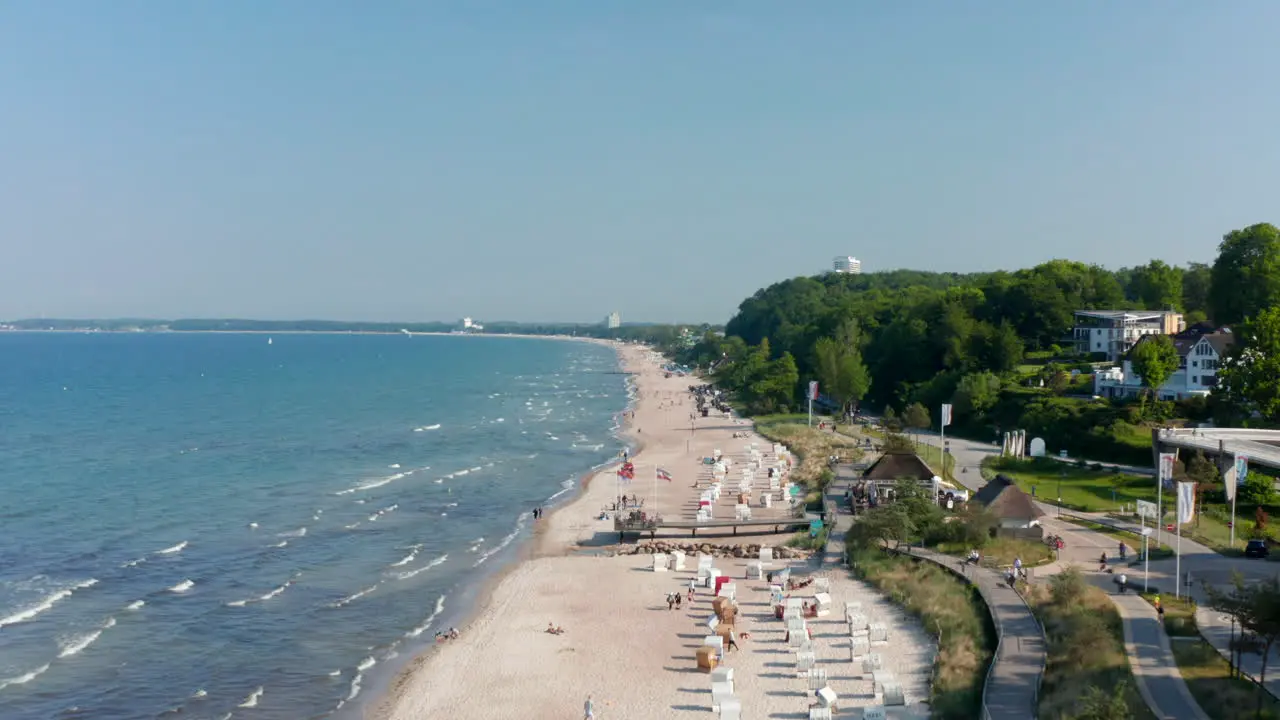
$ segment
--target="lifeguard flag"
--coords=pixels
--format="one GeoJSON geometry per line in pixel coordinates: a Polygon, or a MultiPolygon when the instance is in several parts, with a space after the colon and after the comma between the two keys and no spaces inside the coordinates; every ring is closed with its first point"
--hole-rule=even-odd
{"type": "Polygon", "coordinates": [[[672,476],[667,470],[660,468],[656,469],[657,478],[664,480],[669,482],[673,480],[672,476]]]}

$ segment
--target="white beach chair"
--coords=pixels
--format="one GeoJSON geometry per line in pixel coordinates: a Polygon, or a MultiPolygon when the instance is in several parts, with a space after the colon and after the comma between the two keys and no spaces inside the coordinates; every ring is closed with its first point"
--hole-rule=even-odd
{"type": "Polygon", "coordinates": [[[829,616],[832,602],[829,594],[825,592],[821,592],[814,595],[816,606],[816,617],[822,617],[829,616]]]}
{"type": "Polygon", "coordinates": [[[666,572],[668,569],[668,558],[666,554],[662,553],[656,553],[652,555],[652,568],[654,572],[666,572]]]}
{"type": "Polygon", "coordinates": [[[809,707],[809,720],[832,720],[832,709],[825,707],[809,707]]]}
{"type": "Polygon", "coordinates": [[[719,616],[712,614],[705,622],[706,626],[710,631],[714,632],[720,623],[719,616]]]}
{"type": "Polygon", "coordinates": [[[735,504],[735,516],[738,521],[746,521],[751,520],[752,515],[750,506],[746,504],[735,504]]]}
{"type": "Polygon", "coordinates": [[[820,706],[834,709],[838,701],[838,696],[829,686],[825,686],[816,691],[817,698],[820,706]]]}
{"type": "Polygon", "coordinates": [[[732,582],[727,582],[722,585],[719,594],[720,596],[725,597],[732,601],[736,602],[736,596],[737,584],[732,582]]]}
{"type": "Polygon", "coordinates": [[[712,696],[712,712],[718,712],[724,700],[729,699],[733,697],[733,692],[732,685],[728,683],[719,683],[713,682],[711,690],[712,696]]]}
{"type": "Polygon", "coordinates": [[[735,697],[731,697],[724,700],[719,707],[719,716],[720,720],[741,720],[741,704],[739,699],[735,697]]]}
{"type": "Polygon", "coordinates": [[[711,675],[711,681],[714,689],[716,683],[727,683],[733,693],[734,681],[734,673],[733,668],[725,666],[720,666],[712,670],[711,675]]]}
{"type": "Polygon", "coordinates": [[[868,631],[868,639],[873,644],[887,644],[889,641],[889,635],[887,627],[883,624],[876,623],[869,626],[868,631]]]}
{"type": "Polygon", "coordinates": [[[845,608],[844,617],[846,621],[850,621],[855,614],[861,613],[862,605],[860,602],[847,601],[843,604],[845,608]]]}
{"type": "Polygon", "coordinates": [[[809,690],[816,690],[827,686],[827,669],[813,667],[809,669],[806,675],[806,685],[809,690]]]}
{"type": "Polygon", "coordinates": [[[877,653],[870,653],[862,660],[862,673],[863,677],[872,676],[874,672],[881,669],[883,665],[882,657],[877,653]]]}
{"type": "Polygon", "coordinates": [[[869,624],[866,617],[860,613],[855,613],[848,618],[847,622],[850,636],[858,635],[869,631],[869,624]]]}
{"type": "Polygon", "coordinates": [[[678,550],[671,553],[671,564],[670,566],[673,571],[684,571],[686,568],[686,553],[678,550]]]}
{"type": "Polygon", "coordinates": [[[906,706],[905,694],[900,684],[886,682],[883,687],[882,695],[882,699],[884,706],[906,706]]]}
{"type": "Polygon", "coordinates": [[[714,648],[719,652],[723,652],[723,638],[718,635],[710,635],[703,638],[703,646],[706,646],[714,648]]]}
{"type": "Polygon", "coordinates": [[[852,638],[850,645],[850,661],[854,662],[867,656],[870,652],[870,643],[864,638],[852,638]]]}
{"type": "Polygon", "coordinates": [[[812,670],[816,662],[816,655],[812,652],[796,652],[796,668],[797,674],[804,675],[812,670]]]}
{"type": "Polygon", "coordinates": [[[877,695],[882,694],[886,686],[896,684],[896,681],[892,672],[884,669],[872,671],[873,693],[877,695]]]}
{"type": "Polygon", "coordinates": [[[758,561],[750,561],[747,565],[745,575],[746,579],[754,579],[758,580],[763,578],[763,565],[758,561]]]}
{"type": "Polygon", "coordinates": [[[815,593],[830,593],[830,578],[823,576],[815,577],[814,588],[815,593]]]}
{"type": "Polygon", "coordinates": [[[762,564],[762,566],[767,567],[774,561],[773,551],[773,547],[761,547],[758,554],[758,559],[762,564]]]}

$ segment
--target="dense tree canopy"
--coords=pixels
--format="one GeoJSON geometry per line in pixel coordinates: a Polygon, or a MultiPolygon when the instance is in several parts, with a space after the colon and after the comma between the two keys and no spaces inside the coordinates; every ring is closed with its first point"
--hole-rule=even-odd
{"type": "Polygon", "coordinates": [[[1212,319],[1216,324],[1229,326],[1254,316],[1263,310],[1280,304],[1280,230],[1268,223],[1262,223],[1228,233],[1221,243],[1217,259],[1213,266],[1209,297],[1212,319]]]}
{"type": "MultiPolygon", "coordinates": [[[[953,402],[957,429],[987,436],[1000,429],[1024,428],[1060,448],[1127,462],[1145,462],[1149,455],[1149,432],[1138,425],[1167,420],[1170,412],[1198,413],[1201,420],[1224,409],[1280,425],[1280,338],[1280,232],[1273,225],[1260,224],[1226,234],[1215,262],[1174,266],[1160,259],[1114,271],[1069,260],[1054,260],[1023,270],[960,274],[901,270],[857,275],[832,274],[783,280],[748,297],[725,326],[724,336],[708,331],[686,357],[707,368],[754,409],[800,408],[804,382],[816,379],[832,409],[862,406],[894,412],[894,423],[915,427],[937,421],[936,407],[953,402]],[[1182,310],[1189,325],[1209,320],[1239,325],[1237,349],[1224,365],[1215,398],[1171,410],[1168,403],[1128,404],[1094,396],[1094,374],[1103,358],[1076,347],[1075,331],[1077,310],[1182,310]]],[[[1180,357],[1167,338],[1140,343],[1130,359],[1149,387],[1160,387],[1178,368],[1180,357]]]]}
{"type": "Polygon", "coordinates": [[[1069,345],[1077,310],[1126,308],[1193,308],[1192,303],[1204,303],[1206,294],[1197,282],[1204,276],[1193,268],[1182,270],[1158,260],[1137,268],[1116,272],[1067,260],[1054,260],[1026,270],[974,274],[928,273],[914,271],[793,278],[761,290],[743,302],[725,332],[755,346],[768,336],[775,357],[788,351],[796,358],[801,379],[819,378],[827,388],[839,389],[836,351],[854,353],[867,370],[869,382],[856,384],[877,407],[889,401],[902,407],[926,385],[933,385],[921,399],[948,399],[964,375],[985,371],[1001,374],[1015,370],[1026,352],[1069,345]],[[819,343],[824,339],[834,339],[852,320],[858,329],[854,343],[819,343]],[[1184,287],[1193,290],[1190,302],[1184,294],[1184,287]]]}

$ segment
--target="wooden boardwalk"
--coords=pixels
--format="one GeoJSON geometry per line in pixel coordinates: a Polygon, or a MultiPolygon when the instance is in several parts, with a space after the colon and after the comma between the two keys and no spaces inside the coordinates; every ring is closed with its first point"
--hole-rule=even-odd
{"type": "Polygon", "coordinates": [[[620,543],[627,534],[634,534],[640,537],[647,533],[651,539],[656,539],[657,532],[663,530],[689,531],[692,537],[697,537],[698,530],[732,530],[732,535],[737,535],[739,529],[760,529],[772,527],[774,534],[793,531],[797,527],[809,527],[812,520],[820,518],[816,516],[809,517],[748,520],[710,520],[703,522],[692,520],[665,520],[633,521],[615,516],[614,528],[619,534],[620,543]]]}

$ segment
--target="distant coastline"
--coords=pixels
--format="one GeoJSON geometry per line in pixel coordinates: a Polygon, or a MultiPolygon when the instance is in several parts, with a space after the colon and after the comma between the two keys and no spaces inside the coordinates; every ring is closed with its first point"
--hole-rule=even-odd
{"type": "Polygon", "coordinates": [[[502,321],[485,323],[484,330],[464,329],[460,323],[416,322],[412,323],[306,320],[183,319],[169,320],[124,318],[118,319],[43,319],[0,320],[0,332],[79,333],[273,333],[277,334],[308,333],[333,334],[527,336],[543,337],[556,336],[617,340],[646,339],[658,328],[670,332],[677,328],[706,328],[710,326],[696,324],[666,325],[654,323],[628,323],[612,328],[603,323],[522,323],[502,321]]]}

